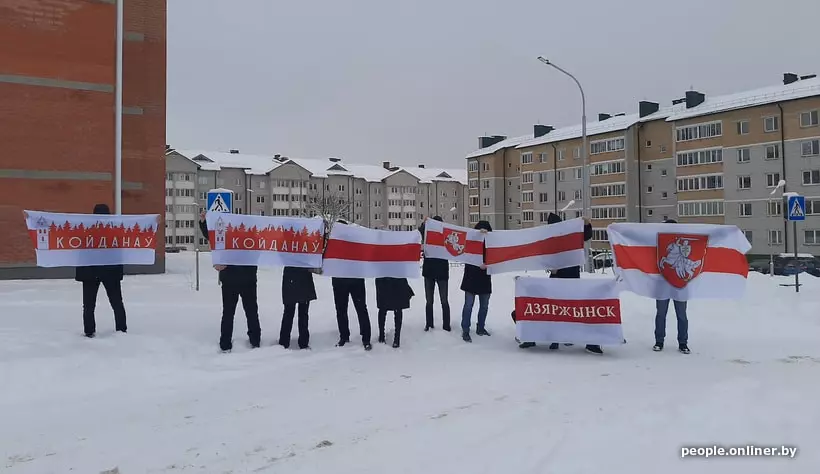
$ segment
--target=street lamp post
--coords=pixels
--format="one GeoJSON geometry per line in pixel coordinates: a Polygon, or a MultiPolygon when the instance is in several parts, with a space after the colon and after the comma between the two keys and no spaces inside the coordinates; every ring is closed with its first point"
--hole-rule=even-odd
{"type": "MultiPolygon", "coordinates": [[[[584,217],[591,218],[590,212],[589,181],[589,150],[586,126],[586,105],[585,94],[582,86],[576,77],[564,69],[558,66],[549,60],[539,55],[537,59],[546,65],[550,66],[571,78],[577,85],[581,95],[582,109],[581,125],[582,129],[582,161],[583,165],[582,178],[582,214],[584,217]]],[[[585,242],[585,259],[588,273],[594,272],[589,244],[585,242]]]]}
{"type": "MultiPolygon", "coordinates": [[[[770,278],[774,276],[774,260],[773,256],[774,252],[773,247],[774,244],[771,237],[771,230],[767,229],[768,234],[767,239],[770,249],[770,255],[769,270],[770,278]]],[[[777,184],[775,188],[770,192],[770,196],[772,196],[780,189],[785,187],[786,181],[781,179],[777,184]]]]}

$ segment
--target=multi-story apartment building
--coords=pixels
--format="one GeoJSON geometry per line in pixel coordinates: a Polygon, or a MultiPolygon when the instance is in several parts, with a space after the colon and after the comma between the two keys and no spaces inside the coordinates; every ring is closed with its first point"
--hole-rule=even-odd
{"type": "Polygon", "coordinates": [[[639,102],[637,114],[599,115],[598,121],[588,124],[590,187],[582,190],[583,157],[580,126],[557,128],[536,124],[532,135],[509,139],[502,136],[480,137],[480,149],[468,155],[469,220],[487,219],[500,230],[542,225],[550,211],[569,218],[581,215],[583,194],[588,191],[593,229],[593,248],[608,248],[606,228],[612,221],[660,222],[669,217],[682,222],[733,224],[743,229],[753,246],[751,254],[793,252],[793,235],[784,220],[781,193],[788,190],[807,197],[807,218],[797,234],[799,252],[820,254],[820,126],[817,119],[820,108],[820,78],[785,74],[781,85],[724,96],[709,97],[697,91],[690,91],[667,107],[648,101],[639,102]],[[781,179],[787,184],[774,193],[781,179]]]}
{"type": "Polygon", "coordinates": [[[228,153],[190,150],[170,150],[166,156],[166,244],[170,246],[192,249],[198,245],[204,248],[204,242],[197,230],[198,214],[205,208],[208,191],[217,187],[233,191],[235,213],[281,216],[310,216],[317,210],[312,201],[331,199],[344,202],[344,216],[348,221],[367,227],[392,230],[414,230],[428,216],[439,215],[447,222],[465,226],[467,218],[466,170],[418,167],[398,167],[384,161],[382,166],[345,163],[336,157],[323,160],[241,154],[237,149],[228,153]]]}

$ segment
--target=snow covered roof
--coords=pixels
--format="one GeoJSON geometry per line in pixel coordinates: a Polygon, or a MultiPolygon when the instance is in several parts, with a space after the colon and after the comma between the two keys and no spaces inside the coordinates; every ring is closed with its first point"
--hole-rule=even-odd
{"type": "Polygon", "coordinates": [[[785,85],[781,84],[758,89],[725,95],[711,97],[707,96],[703,103],[690,109],[683,108],[676,113],[671,114],[666,121],[679,120],[734,110],[815,96],[820,95],[820,78],[800,80],[791,84],[785,85]]]}
{"type": "Polygon", "coordinates": [[[467,173],[466,169],[457,169],[408,167],[403,167],[402,169],[415,176],[423,183],[430,183],[435,181],[454,182],[458,182],[465,185],[467,184],[467,173]]]}
{"type": "Polygon", "coordinates": [[[202,170],[218,171],[224,168],[231,169],[244,169],[246,174],[255,175],[263,175],[268,173],[272,170],[281,165],[281,163],[277,161],[271,156],[235,153],[218,152],[201,150],[184,150],[176,149],[175,152],[193,161],[200,166],[202,170]]]}
{"type": "MultiPolygon", "coordinates": [[[[625,130],[636,123],[641,120],[638,113],[633,114],[614,116],[603,121],[591,122],[587,124],[587,137],[600,134],[625,130]]],[[[519,144],[516,148],[523,148],[573,139],[582,137],[582,126],[579,124],[573,126],[558,128],[540,137],[531,139],[519,144]]]]}
{"type": "Polygon", "coordinates": [[[487,155],[492,154],[501,149],[510,147],[514,147],[524,142],[533,138],[533,134],[523,136],[508,138],[488,147],[482,148],[471,153],[466,156],[467,159],[474,158],[487,155]]]}

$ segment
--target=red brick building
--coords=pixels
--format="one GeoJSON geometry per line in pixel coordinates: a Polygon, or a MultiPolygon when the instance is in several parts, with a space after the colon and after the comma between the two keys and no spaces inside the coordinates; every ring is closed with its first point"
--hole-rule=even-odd
{"type": "MultiPolygon", "coordinates": [[[[39,269],[34,266],[35,258],[22,215],[24,209],[64,212],[90,212],[96,203],[107,203],[114,210],[116,0],[0,0],[0,98],[0,278],[28,278],[72,276],[71,269],[39,269]]],[[[123,87],[123,213],[156,213],[164,216],[166,96],[166,0],[124,0],[123,87]]],[[[164,253],[159,251],[155,267],[132,270],[164,272],[164,253]]]]}

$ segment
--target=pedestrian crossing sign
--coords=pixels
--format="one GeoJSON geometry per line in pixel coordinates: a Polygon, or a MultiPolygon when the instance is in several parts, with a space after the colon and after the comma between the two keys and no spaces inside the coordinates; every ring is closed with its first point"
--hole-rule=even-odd
{"type": "Polygon", "coordinates": [[[207,199],[207,208],[208,212],[221,213],[232,213],[233,194],[232,191],[223,189],[215,189],[208,192],[207,199]]]}
{"type": "Polygon", "coordinates": [[[788,210],[788,220],[793,221],[801,221],[805,220],[805,197],[797,195],[789,195],[788,198],[787,208],[788,210]]]}

